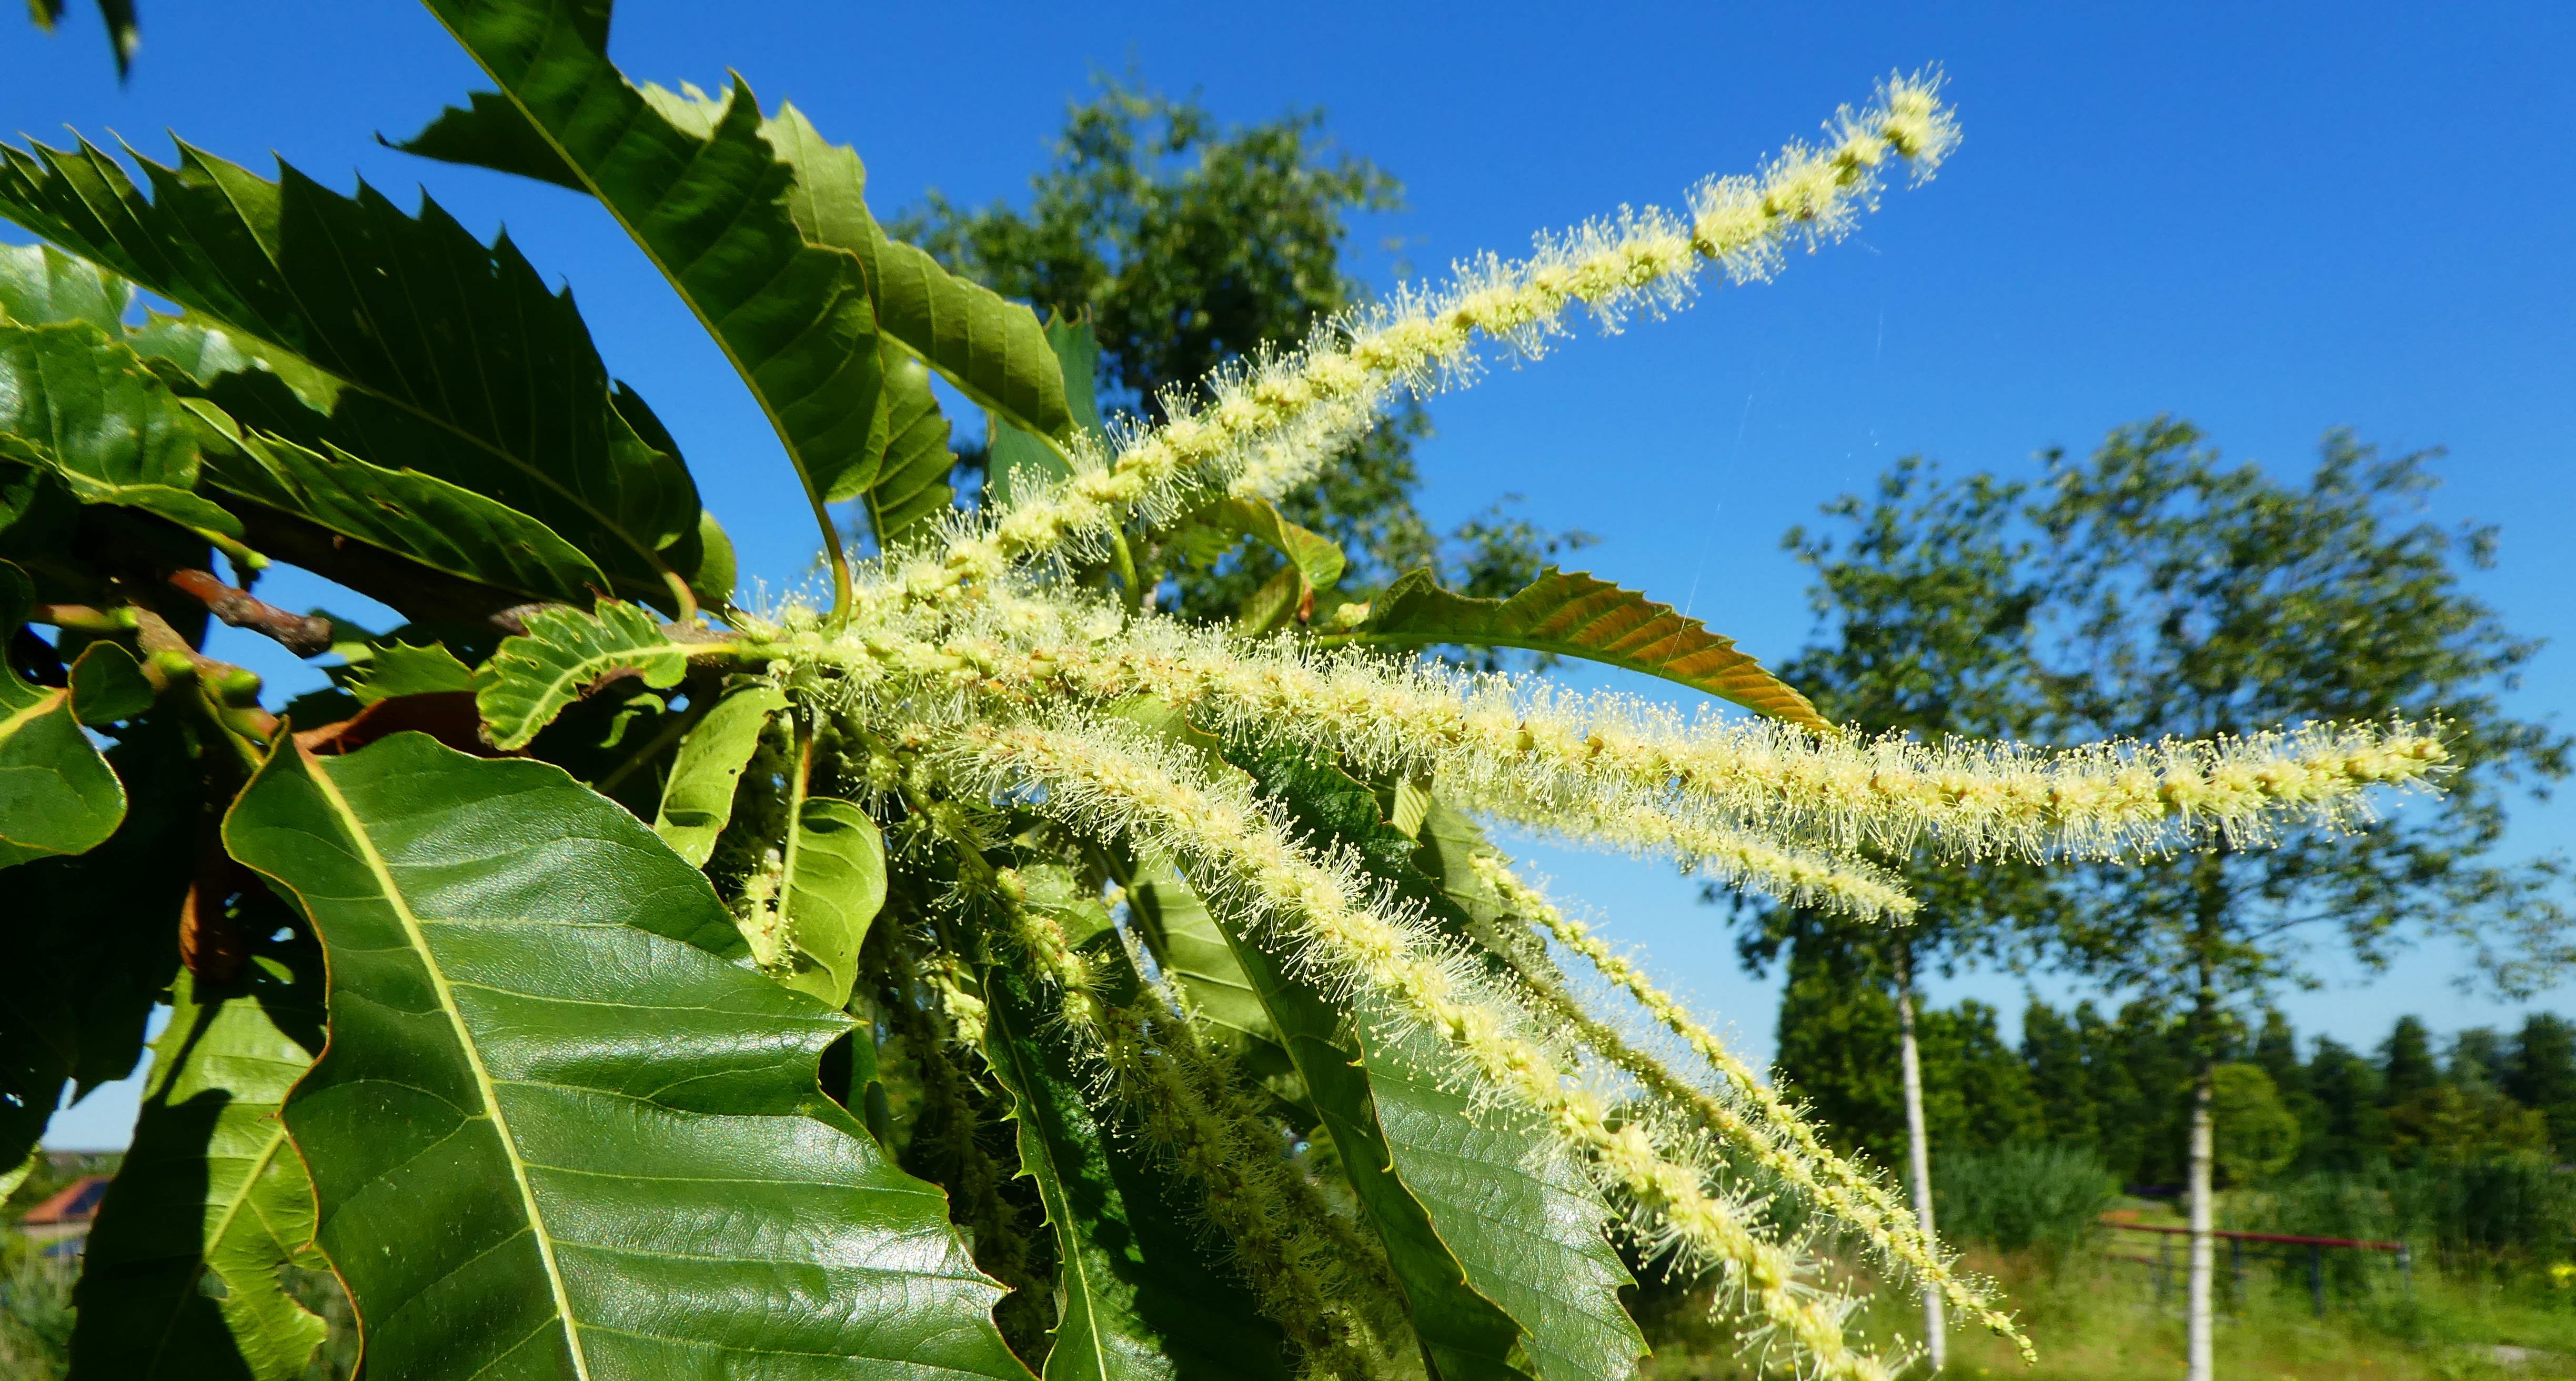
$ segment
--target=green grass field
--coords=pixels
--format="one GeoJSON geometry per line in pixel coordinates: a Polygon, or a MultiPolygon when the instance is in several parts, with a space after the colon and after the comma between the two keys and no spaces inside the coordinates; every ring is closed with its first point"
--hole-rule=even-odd
{"type": "MultiPolygon", "coordinates": [[[[2249,1260],[2241,1299],[2229,1302],[2224,1255],[2220,1275],[2222,1309],[2216,1345],[2217,1374],[2232,1381],[2449,1381],[2576,1378],[2576,1288],[2559,1287],[2534,1272],[2447,1274],[2419,1268],[2410,1287],[2390,1267],[2371,1271],[2371,1289],[2334,1300],[2322,1321],[2313,1316],[2304,1275],[2289,1279],[2249,1260]]],[[[1970,1265],[2003,1281],[2040,1353],[2037,1365],[2024,1367],[2008,1342],[1981,1334],[1953,1330],[1947,1377],[2066,1381],[2120,1381],[2177,1378],[2183,1373],[2184,1327],[2179,1264],[2161,1302],[2152,1268],[2112,1256],[2138,1251],[2132,1242],[2082,1250],[2051,1273],[2034,1254],[1970,1256],[1970,1265]]],[[[1726,1331],[1692,1308],[1666,1313],[1649,1332],[1658,1349],[1643,1373],[1657,1381],[1715,1381],[1756,1375],[1730,1356],[1726,1331]]],[[[1883,1290],[1871,1299],[1861,1324],[1871,1335],[1919,1337],[1920,1317],[1914,1297],[1883,1290]]]]}

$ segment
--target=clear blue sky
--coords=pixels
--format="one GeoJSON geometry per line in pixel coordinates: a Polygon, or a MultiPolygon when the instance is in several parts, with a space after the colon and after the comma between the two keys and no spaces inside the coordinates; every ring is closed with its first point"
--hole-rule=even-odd
{"type": "MultiPolygon", "coordinates": [[[[1021,194],[1069,102],[1102,70],[1196,92],[1229,121],[1321,106],[1339,140],[1405,180],[1409,207],[1362,227],[1363,269],[1377,284],[1629,203],[1672,202],[1701,174],[1742,170],[1896,68],[1945,67],[1968,140],[1934,184],[1894,195],[1849,243],[1794,262],[1775,285],[1714,293],[1682,317],[1594,340],[1435,404],[1436,436],[1421,449],[1428,510],[1445,524],[1515,491],[1547,522],[1598,533],[1592,569],[1675,600],[1775,660],[1807,637],[1800,573],[1777,549],[1780,531],[1906,452],[2014,472],[2044,445],[2090,446],[2110,426],[2166,410],[2196,418],[2228,453],[2295,474],[2331,425],[2392,448],[2448,446],[2434,517],[2502,524],[2502,568],[2474,583],[2518,631],[2552,640],[2512,702],[2522,715],[2561,718],[2576,704],[2576,543],[2576,261],[2565,248],[2576,211],[2576,11],[2540,6],[1741,6],[1307,4],[1302,6],[686,5],[635,1],[620,13],[615,55],[638,78],[714,86],[729,66],[862,152],[881,213],[936,187],[969,204],[1021,194]]],[[[666,418],[754,577],[797,582],[812,542],[773,440],[712,349],[604,217],[566,193],[404,158],[367,137],[408,135],[476,76],[419,9],[401,4],[156,0],[131,86],[117,87],[89,13],[51,41],[12,21],[0,128],[52,137],[66,124],[166,154],[163,129],[254,166],[271,148],[336,186],[361,174],[404,199],[422,182],[470,226],[506,226],[539,267],[572,283],[606,357],[666,418]]],[[[1660,867],[1542,850],[1539,863],[1766,1055],[1774,989],[1737,974],[1721,916],[1660,867]]],[[[2461,995],[2457,956],[2436,948],[2374,983],[2327,962],[2333,988],[2284,1003],[2302,1029],[2367,1044],[2408,1010],[2443,1028],[2516,1020],[2520,1009],[2461,995]]],[[[133,1100],[110,1090],[57,1121],[55,1145],[120,1144],[133,1100]]],[[[2576,818],[2566,806],[2519,811],[2517,849],[2567,848],[2576,818]]],[[[1986,975],[1943,988],[2019,1007],[2020,981],[1986,975]]],[[[2576,1011],[2576,988],[2540,1000],[2576,1011]]]]}

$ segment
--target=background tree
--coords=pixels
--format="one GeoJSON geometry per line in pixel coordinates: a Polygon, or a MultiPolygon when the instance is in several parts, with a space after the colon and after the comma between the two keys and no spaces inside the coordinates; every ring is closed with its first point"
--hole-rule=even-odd
{"type": "Polygon", "coordinates": [[[2311,1166],[2348,1172],[2361,1169],[2374,1157],[2383,1154],[2387,1139],[2385,1115],[2381,1105],[2379,1071],[2362,1055],[2331,1039],[2320,1037],[2309,1070],[2309,1085],[2317,1100],[2319,1123],[2316,1134],[2307,1137],[2311,1166]]]}
{"type": "Polygon", "coordinates": [[[2213,1117],[2217,1131],[2213,1150],[2217,1175],[2232,1187],[2255,1184],[2286,1168],[2296,1156],[2302,1128],[2284,1103],[2270,1075],[2259,1064],[2232,1061],[2214,1066],[2211,1074],[2213,1117]]]}
{"type": "Polygon", "coordinates": [[[2305,977],[2306,935],[2330,930],[2368,967],[2428,928],[2464,937],[2506,992],[2525,991],[2569,960],[2555,867],[2492,862],[2505,825],[2504,793],[2517,783],[2543,787],[2567,772],[2567,741],[2542,726],[2512,718],[2497,699],[2539,644],[2512,634],[2459,580],[2495,559],[2492,527],[2445,528],[2420,518],[2431,453],[2384,457],[2342,432],[2330,433],[2306,482],[2285,484],[2250,466],[2226,466],[2189,423],[2164,417],[2117,430],[2087,462],[2051,452],[2033,519],[2039,531],[2049,735],[2060,740],[2236,734],[2263,723],[2428,714],[2446,719],[2456,771],[2443,802],[2400,811],[2353,842],[2304,833],[2260,852],[2226,847],[2189,859],[2152,860],[2129,874],[2083,869],[2051,884],[2062,903],[2049,936],[2057,960],[2110,983],[2165,997],[2190,1015],[2193,1099],[2189,1167],[2192,1228],[2191,1375],[2209,1375],[2211,1102],[2227,1004],[2305,977]]]}
{"type": "Polygon", "coordinates": [[[2380,1049],[2382,1106],[2392,1109],[2435,1087],[2442,1079],[2436,1063],[2430,1033],[2419,1018],[2410,1014],[2399,1017],[2380,1049]]]}
{"type": "Polygon", "coordinates": [[[2554,1013],[2533,1013],[2517,1034],[2513,1051],[2504,1073],[2504,1091],[2526,1106],[2540,1110],[2546,1118],[2556,1156],[2562,1161],[2576,1160],[2576,1024],[2554,1013]]]}
{"type": "MultiPolygon", "coordinates": [[[[1884,476],[1869,501],[1846,495],[1824,509],[1856,529],[1842,539],[1791,529],[1783,544],[1817,575],[1808,603],[1831,640],[1813,643],[1782,670],[1829,718],[1874,732],[1902,732],[1932,738],[1956,734],[2018,734],[2031,726],[2030,614],[2042,593],[2028,578],[2028,539],[2006,536],[2025,492],[1987,476],[1949,486],[1929,464],[1908,457],[1884,476]]],[[[1918,1217],[1929,1232],[1935,1218],[1915,990],[1917,975],[1991,952],[2045,896],[2027,868],[2004,861],[1963,869],[1928,854],[1882,860],[1898,868],[1922,906],[1910,924],[1899,928],[1756,902],[1739,950],[1748,968],[1758,973],[1787,945],[1841,951],[1835,963],[1854,978],[1890,991],[1907,1150],[1907,1173],[1918,1217]]],[[[1945,1358],[1940,1299],[1924,1294],[1927,1344],[1936,1369],[1945,1358]]],[[[1782,1067],[1795,1080],[1790,1016],[1784,1010],[1782,1067]]],[[[1884,1069],[1883,1043],[1848,1057],[1884,1069]]]]}
{"type": "MultiPolygon", "coordinates": [[[[1344,261],[1354,215],[1399,208],[1401,184],[1373,162],[1333,148],[1321,112],[1299,112],[1243,128],[1223,128],[1203,104],[1112,81],[1089,102],[1072,106],[1052,164],[1033,177],[1030,204],[967,210],[935,192],[894,227],[958,272],[1067,318],[1088,318],[1098,342],[1102,399],[1159,424],[1169,415],[1166,398],[1269,343],[1302,341],[1313,324],[1365,301],[1366,291],[1344,261]]],[[[1320,481],[1280,499],[1287,517],[1336,541],[1352,561],[1339,597],[1360,602],[1405,570],[1435,566],[1451,589],[1484,597],[1505,597],[1531,584],[1551,556],[1590,544],[1587,534],[1549,532],[1506,511],[1505,500],[1440,536],[1414,503],[1421,483],[1412,448],[1430,429],[1420,404],[1407,401],[1324,471],[1320,481]]],[[[1207,566],[1172,557],[1163,571],[1166,606],[1190,618],[1230,618],[1281,567],[1279,554],[1259,546],[1207,566]]],[[[961,449],[962,488],[987,468],[982,448],[961,449]]]]}
{"type": "Polygon", "coordinates": [[[2034,997],[2023,1016],[2022,1056],[2030,1071],[2030,1084],[2041,1108],[2042,1123],[2047,1139],[2063,1146],[2088,1150],[2096,1149],[2102,1136],[2100,1109],[2094,1091],[2094,1072],[2088,1067],[2083,1032],[2076,1023],[2034,997]]]}
{"type": "MultiPolygon", "coordinates": [[[[2299,831],[2260,851],[2227,840],[2208,854],[2146,861],[2135,870],[2079,869],[2047,879],[1993,863],[1913,859],[1907,879],[1925,889],[1927,926],[1893,933],[1896,954],[2016,950],[2141,996],[2140,1014],[2185,1013],[2175,1084],[2192,1090],[2185,1162],[2193,1220],[2192,1375],[2207,1377],[2212,1070],[2231,1057],[2230,1006],[2310,975],[2302,965],[2310,935],[2331,932],[2368,967],[2430,929],[2464,938],[2504,991],[2527,991],[2570,960],[2556,862],[2497,863],[2508,791],[2544,788],[2567,772],[2567,740],[2508,714],[2498,698],[2539,644],[2512,634],[2459,580],[2495,559],[2494,529],[2423,521],[2429,452],[2386,458],[2337,431],[2305,482],[2282,483],[2251,466],[2225,466],[2188,422],[2160,418],[2116,430],[2089,460],[2048,452],[2041,482],[2027,491],[1984,473],[1949,482],[1918,459],[1899,462],[1867,502],[1848,496],[1825,509],[1847,526],[1840,543],[1793,530],[1786,540],[1819,575],[1811,600],[1833,637],[1785,669],[1833,718],[1927,734],[1995,729],[2060,742],[2235,735],[2269,722],[2441,716],[2456,769],[2443,800],[2403,810],[2354,841],[2299,831]]],[[[2105,1103],[2103,1125],[2141,1128],[2140,1171],[2158,1165],[2155,1111],[2173,1085],[2133,1057],[2139,1105],[2129,1117],[2105,1103]]],[[[2123,1014],[2123,1038],[2162,1042],[2123,1014]]]]}

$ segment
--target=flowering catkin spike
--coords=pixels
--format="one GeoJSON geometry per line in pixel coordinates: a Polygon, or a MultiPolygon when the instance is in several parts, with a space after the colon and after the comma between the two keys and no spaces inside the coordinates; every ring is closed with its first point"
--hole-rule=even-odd
{"type": "Polygon", "coordinates": [[[1766,1324],[1821,1376],[1881,1381],[1894,1374],[1889,1360],[1856,1345],[1843,1328],[1851,1302],[1810,1282],[1811,1265],[1759,1232],[1760,1222],[1742,1204],[1707,1189],[1702,1171],[1663,1155],[1646,1128],[1620,1118],[1600,1095],[1571,1080],[1541,1043],[1523,1034],[1529,1018],[1479,986],[1477,965],[1443,951],[1421,927],[1378,907],[1353,869],[1320,864],[1292,842],[1281,825],[1232,789],[1202,781],[1157,749],[1109,724],[973,724],[956,733],[948,758],[953,779],[981,783],[998,798],[1016,799],[1087,834],[1148,840],[1178,859],[1210,905],[1230,908],[1295,945],[1288,959],[1301,970],[1368,999],[1368,1008],[1442,1039],[1457,1055],[1470,1087],[1495,1096],[1554,1138],[1611,1191],[1628,1196],[1656,1221],[1658,1234],[1694,1262],[1719,1269],[1766,1324]]]}
{"type": "Polygon", "coordinates": [[[1361,654],[1306,654],[1284,640],[1256,647],[1147,616],[1113,639],[1049,635],[1036,625],[967,635],[940,655],[972,662],[980,684],[1010,695],[1073,693],[1104,702],[1142,693],[1185,709],[1208,730],[1256,742],[1289,740],[1329,749],[1366,770],[1434,776],[1452,799],[1532,827],[1725,865],[1762,890],[1808,891],[1857,914],[1906,912],[1887,878],[1861,863],[1813,858],[1871,848],[1901,856],[1926,837],[1948,855],[2112,859],[2215,839],[2261,844],[2287,823],[2343,829],[2372,818],[2373,787],[2425,787],[2446,768],[2447,754],[2435,730],[2407,723],[2321,725],[2210,741],[2094,744],[2072,749],[1815,733],[1773,721],[1687,714],[1625,694],[1565,692],[1503,675],[1467,676],[1361,654]],[[1759,844],[1783,870],[1755,866],[1759,844]]]}
{"type": "Polygon", "coordinates": [[[1676,999],[1648,982],[1642,973],[1495,856],[1480,853],[1470,864],[1510,912],[1544,927],[1560,944],[1586,961],[1710,1064],[1745,1111],[1716,1099],[1640,1054],[1653,1071],[1645,1074],[1619,1061],[1651,1089],[1679,1102],[1821,1210],[1851,1227],[1886,1259],[1939,1289],[1952,1307],[2017,1343],[2027,1360],[2033,1355],[2029,1341],[1995,1304],[1991,1289],[1958,1273],[1939,1245],[1923,1233],[1913,1213],[1873,1174],[1832,1151],[1804,1118],[1676,999]]]}
{"type": "MultiPolygon", "coordinates": [[[[1493,812],[1574,840],[1604,844],[1637,853],[1671,856],[1691,872],[1740,890],[1760,893],[1784,903],[1868,919],[1909,920],[1920,907],[1895,874],[1870,862],[1782,846],[1751,831],[1713,826],[1637,796],[1623,795],[1590,806],[1547,813],[1532,811],[1528,801],[1506,799],[1493,806],[1493,812]]],[[[1453,803],[1475,810],[1483,804],[1470,792],[1453,803]]]]}
{"type": "Polygon", "coordinates": [[[1639,306],[1658,313],[1687,301],[1701,266],[1713,262],[1738,283],[1768,278],[1791,243],[1814,246],[1841,236],[1859,212],[1875,206],[1884,170],[1893,159],[1926,178],[1958,140],[1955,120],[1937,98],[1938,75],[1889,78],[1869,109],[1838,111],[1823,147],[1792,142],[1755,176],[1711,179],[1692,193],[1686,215],[1649,207],[1540,238],[1528,259],[1507,262],[1489,254],[1458,266],[1449,284],[1401,288],[1385,303],[1319,324],[1301,350],[1267,354],[1217,372],[1199,395],[1166,395],[1164,425],[1118,435],[1111,455],[1077,451],[1075,474],[1000,511],[991,522],[952,535],[943,560],[915,562],[902,581],[915,595],[936,595],[964,582],[998,576],[1011,564],[1101,539],[1141,509],[1150,523],[1168,521],[1188,496],[1221,486],[1242,497],[1276,497],[1311,480],[1325,462],[1374,425],[1391,395],[1466,382],[1480,369],[1479,341],[1492,342],[1513,356],[1535,358],[1578,305],[1609,331],[1639,306]]]}

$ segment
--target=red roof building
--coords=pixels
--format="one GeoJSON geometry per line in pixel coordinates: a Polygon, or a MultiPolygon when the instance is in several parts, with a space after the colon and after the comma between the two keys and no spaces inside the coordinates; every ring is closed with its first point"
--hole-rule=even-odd
{"type": "Polygon", "coordinates": [[[31,1240],[54,1241],[85,1235],[93,1221],[111,1178],[103,1175],[88,1175],[82,1177],[27,1211],[19,1220],[19,1227],[31,1240]]]}

